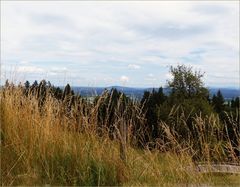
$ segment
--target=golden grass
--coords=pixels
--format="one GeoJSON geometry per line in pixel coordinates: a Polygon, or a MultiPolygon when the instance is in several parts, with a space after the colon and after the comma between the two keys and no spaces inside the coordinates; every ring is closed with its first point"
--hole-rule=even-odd
{"type": "MultiPolygon", "coordinates": [[[[1,101],[0,106],[1,111],[0,115],[1,129],[1,183],[3,186],[16,185],[77,185],[94,186],[105,185],[116,186],[120,185],[133,186],[166,185],[165,186],[195,184],[213,184],[217,183],[213,176],[209,175],[203,175],[195,171],[192,156],[185,151],[176,153],[172,152],[161,153],[156,150],[151,151],[133,148],[127,145],[127,159],[125,164],[120,158],[119,145],[118,140],[112,141],[105,135],[99,137],[93,127],[96,125],[96,108],[91,109],[91,115],[86,119],[82,118],[81,124],[87,129],[81,133],[75,131],[77,121],[62,114],[62,103],[53,98],[48,95],[44,106],[41,112],[39,112],[38,101],[34,96],[25,97],[20,88],[10,88],[0,92],[0,97],[1,101]]],[[[226,177],[226,175],[221,177],[222,184],[237,184],[237,176],[226,177]]]]}

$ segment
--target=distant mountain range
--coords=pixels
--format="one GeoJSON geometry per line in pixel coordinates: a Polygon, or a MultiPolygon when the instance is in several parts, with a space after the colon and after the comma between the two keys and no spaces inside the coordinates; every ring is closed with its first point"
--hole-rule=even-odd
{"type": "MultiPolygon", "coordinates": [[[[78,93],[84,97],[90,97],[100,95],[104,92],[105,89],[110,90],[113,88],[116,88],[117,90],[122,92],[126,94],[127,96],[138,99],[141,99],[144,93],[144,91],[152,91],[153,89],[158,90],[158,88],[136,88],[117,86],[113,86],[109,87],[72,87],[75,93],[78,93]]],[[[216,94],[218,90],[221,90],[221,92],[226,100],[229,100],[236,97],[240,96],[240,91],[239,89],[227,88],[209,88],[209,89],[211,96],[214,94],[216,94]]],[[[163,88],[163,92],[166,94],[168,94],[170,90],[167,88],[163,88]]]]}

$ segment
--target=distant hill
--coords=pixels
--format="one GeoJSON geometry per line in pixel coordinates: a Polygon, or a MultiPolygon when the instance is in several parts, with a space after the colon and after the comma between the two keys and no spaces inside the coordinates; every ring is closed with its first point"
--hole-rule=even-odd
{"type": "MultiPolygon", "coordinates": [[[[105,89],[110,90],[113,88],[115,88],[119,91],[121,91],[127,95],[128,96],[137,99],[141,99],[144,93],[144,91],[152,91],[153,89],[158,90],[158,88],[136,88],[117,86],[113,86],[109,87],[72,87],[75,93],[78,93],[84,97],[90,97],[100,95],[104,92],[105,89]]],[[[215,95],[219,89],[220,89],[226,101],[236,97],[240,96],[240,91],[239,89],[225,88],[209,88],[210,93],[211,97],[214,93],[215,95]]],[[[168,94],[170,90],[167,88],[163,88],[164,93],[167,94],[168,94]]]]}
{"type": "Polygon", "coordinates": [[[239,97],[240,95],[240,89],[226,88],[209,88],[211,96],[214,94],[216,94],[218,90],[220,90],[222,94],[225,99],[225,100],[229,100],[233,98],[239,97]]]}

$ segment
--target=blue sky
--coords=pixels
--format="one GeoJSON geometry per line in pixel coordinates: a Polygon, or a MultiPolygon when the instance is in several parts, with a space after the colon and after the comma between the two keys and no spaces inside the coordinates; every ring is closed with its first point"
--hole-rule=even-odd
{"type": "Polygon", "coordinates": [[[138,2],[134,1],[114,1],[110,2],[104,1],[97,2],[57,1],[48,2],[44,1],[9,1],[1,1],[1,80],[9,79],[15,82],[20,82],[46,79],[57,85],[64,85],[68,83],[77,86],[107,86],[116,85],[138,87],[166,86],[166,79],[171,79],[169,72],[169,66],[180,64],[192,65],[195,70],[205,72],[204,81],[206,86],[217,87],[239,87],[239,1],[198,1],[194,2],[190,1],[151,2],[143,1],[138,2]]]}

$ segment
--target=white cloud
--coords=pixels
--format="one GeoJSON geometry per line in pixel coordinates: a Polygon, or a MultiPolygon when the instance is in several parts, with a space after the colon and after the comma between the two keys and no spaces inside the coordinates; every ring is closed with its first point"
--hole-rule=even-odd
{"type": "Polygon", "coordinates": [[[55,72],[51,72],[51,70],[48,74],[48,75],[53,76],[57,76],[59,74],[55,72]]]}
{"type": "Polygon", "coordinates": [[[123,84],[129,82],[129,77],[128,77],[124,75],[123,74],[120,78],[120,80],[123,84]]]}
{"type": "Polygon", "coordinates": [[[29,61],[24,60],[19,62],[21,64],[25,64],[23,65],[29,64],[29,61]]]}
{"type": "Polygon", "coordinates": [[[17,68],[17,72],[22,73],[42,73],[46,71],[42,68],[41,68],[34,66],[21,66],[17,68]]]}
{"type": "MultiPolygon", "coordinates": [[[[36,65],[35,69],[31,66],[25,68],[21,67],[19,71],[32,73],[35,71],[42,72],[40,67],[44,67],[50,75],[55,75],[67,71],[69,75],[76,75],[76,80],[81,77],[86,86],[91,78],[99,74],[115,79],[110,84],[116,84],[120,75],[125,74],[126,67],[130,70],[137,70],[131,77],[131,81],[136,79],[136,84],[148,86],[149,82],[142,79],[142,75],[146,75],[150,71],[157,75],[157,69],[163,78],[157,77],[157,80],[166,78],[164,70],[170,65],[176,65],[178,62],[200,67],[208,76],[209,85],[220,84],[221,80],[212,76],[216,71],[224,76],[238,77],[236,71],[239,61],[239,10],[237,1],[229,2],[182,2],[174,1],[166,2],[162,1],[156,2],[74,2],[62,1],[58,3],[42,1],[36,2],[12,2],[3,1],[1,11],[1,34],[2,56],[1,62],[9,65],[15,63],[26,66],[32,64],[36,65]],[[55,69],[54,61],[66,62],[55,69]],[[206,51],[201,53],[195,51],[206,51]]],[[[229,79],[228,85],[238,86],[240,80],[229,79]]],[[[100,79],[98,75],[98,83],[104,85],[104,78],[100,79]]]]}
{"type": "Polygon", "coordinates": [[[150,74],[149,72],[148,77],[154,77],[154,76],[151,72],[150,74]]]}
{"type": "Polygon", "coordinates": [[[50,72],[55,73],[65,73],[69,70],[65,67],[53,67],[55,68],[51,68],[50,72]]]}
{"type": "Polygon", "coordinates": [[[158,79],[151,73],[149,73],[145,78],[146,81],[150,82],[154,82],[158,79]]]}
{"type": "Polygon", "coordinates": [[[133,64],[129,64],[128,67],[130,69],[140,69],[141,67],[139,65],[133,64]]]}

